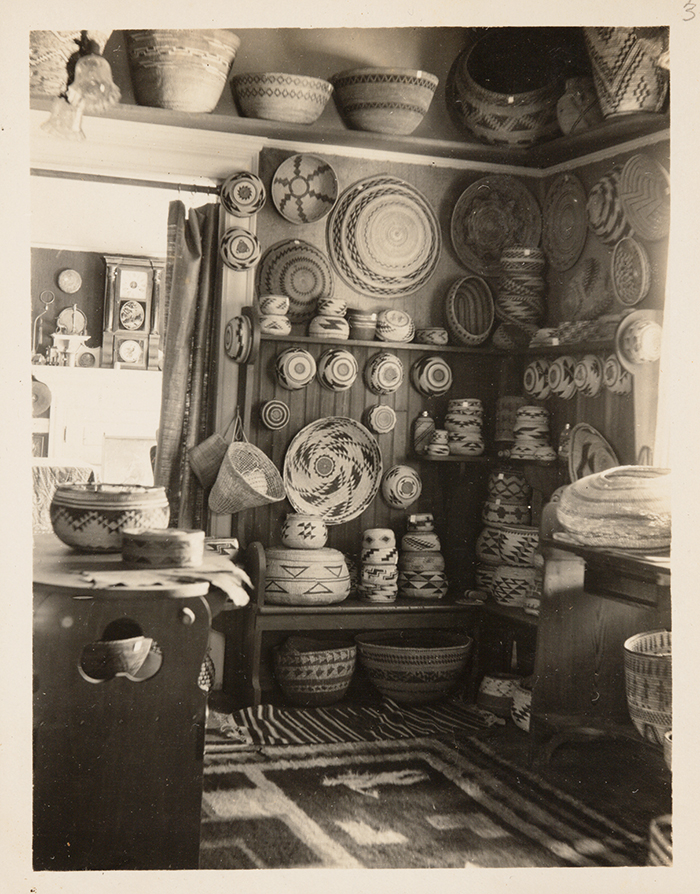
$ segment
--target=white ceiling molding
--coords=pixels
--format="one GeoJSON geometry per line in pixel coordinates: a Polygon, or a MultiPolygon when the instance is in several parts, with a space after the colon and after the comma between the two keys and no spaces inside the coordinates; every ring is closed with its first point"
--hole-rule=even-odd
{"type": "Polygon", "coordinates": [[[175,183],[186,181],[198,185],[209,185],[223,181],[233,170],[242,169],[257,171],[259,153],[264,143],[262,139],[228,133],[96,117],[84,118],[82,124],[86,139],[82,141],[67,140],[45,132],[41,126],[49,117],[48,111],[30,110],[30,158],[32,168],[61,172],[156,180],[175,183]]]}

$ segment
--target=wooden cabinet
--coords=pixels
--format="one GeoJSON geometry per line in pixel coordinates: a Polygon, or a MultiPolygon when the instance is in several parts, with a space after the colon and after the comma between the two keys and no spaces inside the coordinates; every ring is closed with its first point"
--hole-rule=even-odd
{"type": "Polygon", "coordinates": [[[671,627],[670,588],[670,565],[668,556],[645,556],[622,550],[606,550],[573,545],[557,540],[546,540],[545,545],[545,567],[544,588],[538,630],[531,724],[531,753],[534,761],[545,762],[556,747],[564,741],[601,734],[630,736],[640,740],[630,721],[626,702],[623,642],[635,633],[671,627]]]}

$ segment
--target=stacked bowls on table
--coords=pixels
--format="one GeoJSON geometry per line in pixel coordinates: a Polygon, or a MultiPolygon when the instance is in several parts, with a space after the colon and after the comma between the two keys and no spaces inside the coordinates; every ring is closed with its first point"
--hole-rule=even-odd
{"type": "Polygon", "coordinates": [[[510,458],[548,462],[556,460],[556,453],[551,444],[549,414],[546,408],[534,405],[526,405],[518,409],[514,429],[515,440],[510,453],[510,458]]]}
{"type": "Polygon", "coordinates": [[[530,509],[531,489],[522,475],[518,471],[493,471],[489,477],[487,497],[482,510],[482,519],[485,525],[529,525],[531,516],[530,509]]]}
{"type": "Polygon", "coordinates": [[[259,314],[258,321],[261,333],[284,336],[291,334],[291,320],[288,314],[290,304],[289,297],[282,295],[268,295],[258,298],[258,304],[259,314]]]}
{"type": "Polygon", "coordinates": [[[443,428],[448,432],[449,454],[472,456],[482,455],[485,448],[483,433],[483,405],[481,399],[471,398],[463,398],[449,400],[443,428]]]}
{"type": "Polygon", "coordinates": [[[504,249],[501,255],[500,266],[501,270],[495,302],[495,313],[512,339],[518,344],[527,344],[545,319],[547,308],[545,296],[546,286],[544,271],[546,261],[543,249],[514,245],[504,249]]]}
{"type": "Polygon", "coordinates": [[[497,454],[506,457],[510,455],[510,451],[515,437],[514,428],[517,412],[520,408],[528,403],[527,399],[519,395],[506,395],[497,399],[496,406],[496,415],[494,433],[494,438],[497,454]]]}
{"type": "Polygon", "coordinates": [[[395,601],[398,593],[398,551],[394,532],[388,528],[374,528],[363,531],[360,570],[360,580],[357,590],[360,600],[375,603],[389,603],[395,601]]]}
{"type": "Polygon", "coordinates": [[[448,456],[450,452],[449,443],[449,434],[446,429],[438,428],[434,428],[428,438],[424,451],[424,455],[431,458],[436,458],[448,456]]]}
{"type": "Polygon", "coordinates": [[[308,335],[314,337],[341,340],[349,339],[350,327],[346,315],[347,308],[344,300],[333,297],[322,297],[317,300],[316,314],[308,323],[308,335]]]}
{"type": "Polygon", "coordinates": [[[441,599],[446,595],[448,586],[445,570],[445,561],[438,536],[434,529],[432,519],[416,516],[409,516],[406,533],[402,538],[398,566],[398,588],[401,595],[410,598],[429,600],[441,599]]]}

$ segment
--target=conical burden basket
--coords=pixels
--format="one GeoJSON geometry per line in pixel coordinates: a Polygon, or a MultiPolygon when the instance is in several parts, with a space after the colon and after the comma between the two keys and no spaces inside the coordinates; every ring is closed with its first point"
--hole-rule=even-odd
{"type": "MultiPolygon", "coordinates": [[[[223,459],[215,482],[210,493],[208,503],[211,510],[218,514],[231,514],[250,508],[280,501],[286,496],[284,484],[280,473],[267,455],[246,440],[234,440],[229,446],[223,459]]],[[[245,437],[238,419],[237,435],[245,437]]]]}

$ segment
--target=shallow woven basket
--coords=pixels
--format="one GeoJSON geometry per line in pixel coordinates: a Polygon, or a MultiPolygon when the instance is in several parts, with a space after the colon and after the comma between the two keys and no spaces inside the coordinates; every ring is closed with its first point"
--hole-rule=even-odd
{"type": "Polygon", "coordinates": [[[288,700],[295,704],[307,707],[318,707],[332,704],[343,698],[349,688],[356,665],[356,647],[353,643],[325,642],[295,635],[273,650],[273,663],[276,680],[288,700]]]}
{"type": "Polygon", "coordinates": [[[208,499],[209,509],[218,514],[233,514],[247,509],[280,501],[285,498],[285,487],[281,476],[275,465],[261,450],[247,442],[234,441],[227,449],[208,499]]]}
{"type": "Polygon", "coordinates": [[[159,29],[126,31],[127,52],[135,98],[139,105],[189,112],[211,112],[219,101],[240,43],[238,36],[226,29],[193,30],[159,29]]]}
{"type": "Polygon", "coordinates": [[[268,72],[266,73],[247,73],[234,76],[230,82],[233,96],[243,116],[290,123],[307,124],[313,123],[322,113],[333,91],[332,85],[327,81],[313,77],[284,73],[268,72]]]}
{"type": "Polygon", "coordinates": [[[490,335],[495,320],[495,303],[488,283],[479,276],[466,276],[454,282],[448,291],[445,302],[445,311],[449,330],[456,342],[466,346],[476,346],[482,344],[490,335]]]}
{"type": "Polygon", "coordinates": [[[627,639],[624,644],[624,663],[626,694],[629,713],[636,730],[647,740],[663,747],[665,732],[672,728],[672,633],[667,630],[656,630],[637,634],[627,639]]]}

